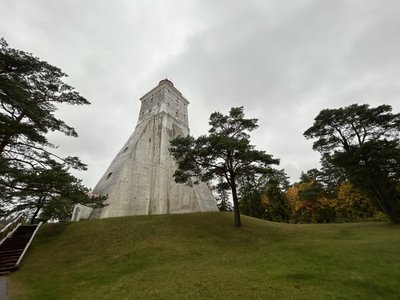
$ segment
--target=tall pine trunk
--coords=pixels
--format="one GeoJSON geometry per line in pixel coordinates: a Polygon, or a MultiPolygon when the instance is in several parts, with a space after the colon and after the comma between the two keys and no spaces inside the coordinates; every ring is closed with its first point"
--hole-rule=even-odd
{"type": "Polygon", "coordinates": [[[234,207],[234,224],[235,226],[240,227],[241,225],[240,215],[239,202],[237,194],[237,189],[235,180],[231,178],[231,185],[232,195],[234,207]]]}
{"type": "MultiPolygon", "coordinates": [[[[390,197],[390,195],[385,195],[379,187],[372,187],[373,194],[379,209],[389,218],[389,221],[393,224],[400,224],[400,212],[398,208],[392,203],[386,199],[390,197]]],[[[393,193],[392,197],[396,197],[395,193],[393,193]]],[[[391,201],[395,201],[397,200],[393,200],[391,201]]]]}
{"type": "Polygon", "coordinates": [[[34,224],[37,216],[39,212],[41,209],[41,207],[37,207],[34,213],[31,218],[30,223],[30,224],[34,224]]]}
{"type": "Polygon", "coordinates": [[[34,224],[37,217],[39,213],[43,206],[44,202],[46,198],[47,197],[43,196],[39,198],[36,204],[36,209],[33,215],[32,215],[30,223],[33,224],[34,224]]]}

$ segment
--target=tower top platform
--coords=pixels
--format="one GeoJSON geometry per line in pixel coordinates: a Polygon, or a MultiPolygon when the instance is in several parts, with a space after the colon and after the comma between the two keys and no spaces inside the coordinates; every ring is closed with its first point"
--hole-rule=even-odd
{"type": "Polygon", "coordinates": [[[167,78],[162,80],[159,82],[159,86],[160,85],[164,83],[169,84],[173,86],[175,85],[171,82],[173,81],[171,81],[167,78]]]}
{"type": "Polygon", "coordinates": [[[139,99],[139,100],[143,102],[144,101],[152,95],[156,93],[164,88],[167,88],[170,92],[174,94],[183,102],[187,105],[190,103],[174,85],[168,78],[161,80],[158,85],[151,90],[139,99]]]}

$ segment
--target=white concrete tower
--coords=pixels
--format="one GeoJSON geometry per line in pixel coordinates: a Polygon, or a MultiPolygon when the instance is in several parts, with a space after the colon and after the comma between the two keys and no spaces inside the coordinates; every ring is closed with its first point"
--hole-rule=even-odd
{"type": "Polygon", "coordinates": [[[140,100],[142,103],[138,123],[134,132],[119,152],[93,191],[93,194],[108,195],[107,206],[101,209],[94,210],[89,218],[103,218],[134,215],[166,214],[213,211],[218,211],[215,200],[205,183],[187,185],[175,183],[173,174],[177,166],[168,149],[170,145],[169,141],[175,137],[189,135],[187,107],[189,103],[175,87],[171,81],[165,79],[160,81],[159,85],[143,96],[140,100]]]}

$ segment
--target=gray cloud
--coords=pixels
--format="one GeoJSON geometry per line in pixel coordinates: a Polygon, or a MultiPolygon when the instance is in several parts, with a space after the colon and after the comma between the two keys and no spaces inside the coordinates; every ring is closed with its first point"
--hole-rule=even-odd
{"type": "Polygon", "coordinates": [[[243,105],[248,116],[259,118],[259,129],[252,135],[255,145],[281,159],[281,165],[296,181],[301,171],[318,166],[319,155],[311,150],[311,141],[306,141],[302,134],[312,123],[314,117],[323,108],[344,106],[356,102],[365,102],[375,105],[386,103],[392,105],[395,111],[400,111],[399,100],[400,84],[397,80],[400,70],[398,55],[400,48],[398,36],[400,2],[393,0],[371,1],[316,1],[177,1],[116,1],[112,5],[107,1],[20,1],[5,0],[0,4],[2,33],[11,46],[27,50],[59,67],[69,74],[68,82],[93,103],[90,107],[61,107],[58,115],[75,127],[80,135],[78,140],[52,134],[51,139],[60,146],[60,153],[79,155],[89,166],[90,170],[80,175],[86,184],[93,187],[117,152],[132,132],[136,124],[140,104],[138,99],[157,84],[160,79],[168,76],[190,101],[189,114],[192,134],[198,135],[208,131],[208,116],[214,111],[228,112],[229,107],[243,105]]]}

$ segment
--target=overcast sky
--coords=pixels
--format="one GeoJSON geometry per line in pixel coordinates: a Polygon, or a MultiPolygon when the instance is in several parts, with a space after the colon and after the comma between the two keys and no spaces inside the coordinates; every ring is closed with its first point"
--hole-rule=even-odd
{"type": "Polygon", "coordinates": [[[302,134],[313,122],[314,117],[324,108],[335,108],[355,103],[390,104],[395,112],[400,112],[400,34],[400,1],[396,0],[291,0],[218,0],[155,0],[95,1],[73,0],[0,0],[0,36],[4,37],[11,47],[27,51],[60,68],[69,75],[67,81],[93,104],[86,107],[60,107],[57,115],[78,131],[78,139],[51,134],[51,141],[60,146],[59,153],[78,156],[90,167],[87,172],[74,173],[89,187],[93,188],[135,128],[140,107],[139,98],[156,86],[161,79],[168,77],[189,101],[189,123],[192,135],[197,136],[207,132],[209,115],[215,111],[227,113],[232,106],[244,106],[247,117],[258,118],[260,127],[252,134],[252,142],[261,150],[265,150],[281,160],[280,168],[284,168],[294,183],[302,172],[319,166],[319,154],[312,150],[312,141],[307,141],[302,134]]]}

